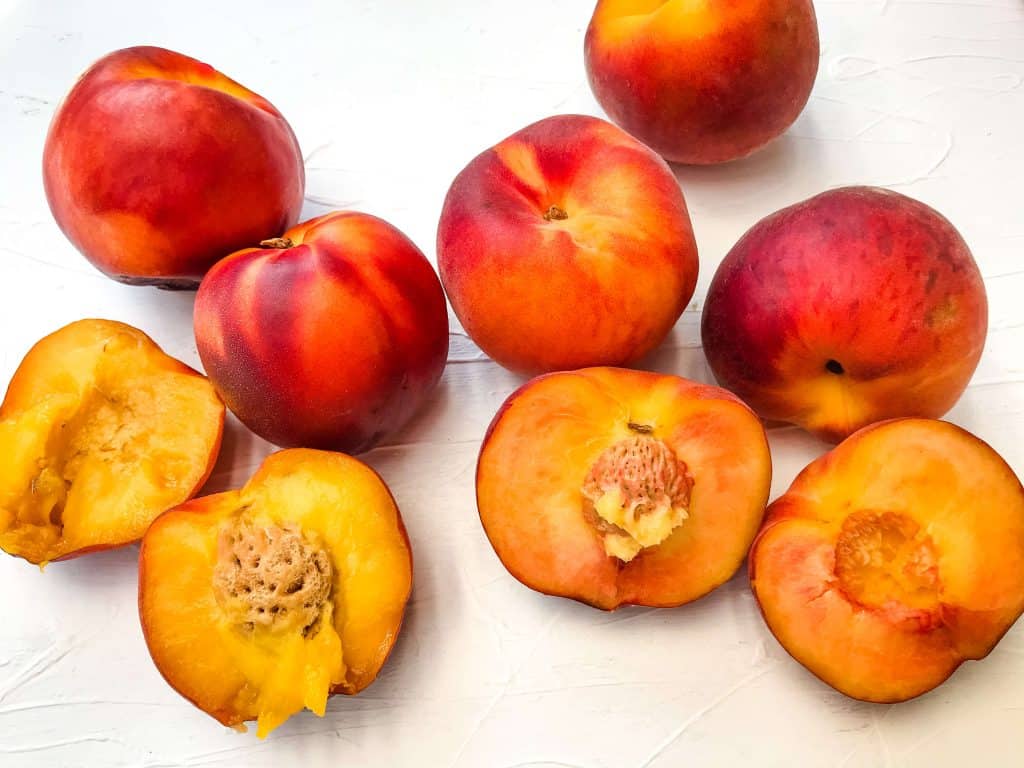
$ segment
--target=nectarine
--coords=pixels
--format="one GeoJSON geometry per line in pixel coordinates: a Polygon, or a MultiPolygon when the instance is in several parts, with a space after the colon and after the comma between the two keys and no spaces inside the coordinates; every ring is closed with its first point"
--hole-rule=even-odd
{"type": "Polygon", "coordinates": [[[686,205],[674,175],[657,155],[609,123],[590,117],[567,115],[545,119],[519,131],[475,158],[456,178],[447,194],[437,234],[438,267],[451,304],[470,337],[493,359],[507,368],[527,373],[634,362],[657,346],[670,331],[694,292],[698,270],[697,251],[686,205]]]}
{"type": "Polygon", "coordinates": [[[877,702],[903,701],[941,684],[964,660],[984,658],[1024,610],[1024,489],[1010,467],[984,442],[954,425],[934,420],[898,419],[865,427],[805,468],[786,493],[771,505],[750,554],[750,582],[769,628],[787,651],[822,680],[850,697],[877,702]]]}
{"type": "Polygon", "coordinates": [[[205,64],[173,51],[146,46],[118,50],[100,59],[79,78],[54,115],[45,144],[43,160],[45,190],[52,213],[63,232],[93,265],[113,278],[125,282],[175,288],[194,287],[210,266],[228,253],[278,233],[297,222],[304,195],[303,159],[291,127],[268,101],[205,64]]]}
{"type": "Polygon", "coordinates": [[[387,222],[366,214],[338,211],[304,222],[279,237],[264,241],[259,248],[244,249],[219,262],[204,279],[196,297],[194,320],[197,348],[207,372],[230,409],[253,431],[277,445],[330,448],[354,452],[367,450],[411,418],[437,384],[446,363],[448,344],[447,310],[440,282],[426,258],[410,240],[387,222]]]}
{"type": "Polygon", "coordinates": [[[144,333],[125,324],[104,320],[83,320],[71,324],[42,339],[28,353],[14,375],[0,410],[0,453],[5,457],[0,471],[0,548],[31,562],[43,563],[137,541],[158,513],[191,497],[204,483],[218,457],[225,409],[207,378],[167,355],[144,333]]]}
{"type": "Polygon", "coordinates": [[[746,156],[785,131],[807,103],[818,70],[819,42],[814,7],[810,0],[599,0],[588,28],[585,41],[585,64],[594,95],[613,121],[671,161],[695,164],[718,163],[746,156]]]}
{"type": "Polygon", "coordinates": [[[145,638],[154,662],[169,684],[190,701],[225,725],[235,726],[255,718],[261,738],[305,706],[322,717],[329,694],[357,694],[374,680],[397,638],[412,585],[412,556],[400,514],[385,484],[369,467],[346,455],[294,448],[271,455],[242,489],[192,500],[159,516],[144,537],[140,554],[139,611],[145,638]]]}
{"type": "Polygon", "coordinates": [[[492,422],[479,455],[476,482],[478,507],[484,529],[499,558],[512,575],[527,586],[544,593],[568,597],[608,611],[622,605],[674,606],[695,600],[729,579],[741,564],[761,521],[769,491],[771,464],[766,436],[760,421],[739,399],[722,389],[671,376],[614,368],[592,368],[537,377],[509,396],[492,422]]]}
{"type": "Polygon", "coordinates": [[[987,327],[987,302],[983,280],[964,240],[949,222],[930,207],[898,193],[873,188],[853,187],[829,191],[768,216],[749,230],[725,257],[711,283],[702,318],[702,339],[708,361],[718,381],[741,397],[765,418],[795,423],[823,439],[835,442],[874,421],[903,416],[938,417],[951,408],[965,388],[982,354],[987,327]]]}

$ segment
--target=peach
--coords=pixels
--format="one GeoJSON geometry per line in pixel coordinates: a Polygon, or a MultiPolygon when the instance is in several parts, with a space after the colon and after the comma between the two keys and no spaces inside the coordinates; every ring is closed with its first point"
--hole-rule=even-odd
{"type": "Polygon", "coordinates": [[[979,360],[987,331],[987,302],[983,280],[965,242],[951,224],[933,209],[906,196],[880,189],[855,187],[829,191],[768,216],[749,230],[723,260],[711,283],[702,318],[702,337],[709,364],[720,383],[736,393],[765,418],[795,423],[825,440],[836,442],[873,421],[903,416],[938,417],[951,408],[965,388],[979,360]]]}
{"type": "Polygon", "coordinates": [[[305,706],[322,717],[330,694],[357,694],[375,679],[397,638],[412,585],[412,556],[400,513],[386,485],[369,467],[346,455],[293,448],[270,455],[243,488],[190,501],[161,515],[146,533],[140,551],[139,612],[146,643],[155,664],[168,683],[192,703],[225,725],[236,726],[254,718],[261,738],[305,706]]]}
{"type": "Polygon", "coordinates": [[[143,332],[122,323],[105,320],[79,320],[49,335],[34,345],[17,369],[0,409],[0,453],[5,457],[0,472],[0,549],[34,563],[43,564],[137,541],[157,514],[191,497],[202,486],[214,466],[221,440],[225,410],[208,379],[166,354],[143,332]]]}
{"type": "Polygon", "coordinates": [[[52,213],[63,232],[93,265],[117,281],[173,288],[194,287],[210,266],[224,255],[278,233],[297,222],[304,195],[303,159],[290,125],[268,101],[205,64],[178,53],[154,47],[135,47],[112,52],[95,63],[79,78],[54,115],[45,144],[43,162],[45,191],[52,213]]]}
{"type": "Polygon", "coordinates": [[[772,475],[766,434],[759,420],[739,399],[722,389],[673,376],[613,368],[592,368],[537,377],[509,396],[492,422],[480,452],[476,479],[477,501],[482,524],[498,557],[513,576],[529,588],[548,594],[571,598],[607,611],[627,604],[661,607],[676,606],[695,600],[729,579],[742,563],[764,513],[772,475]]]}
{"type": "Polygon", "coordinates": [[[786,131],[806,105],[817,73],[819,53],[817,24],[812,0],[599,0],[587,31],[585,41],[585,64],[594,95],[612,120],[671,161],[693,164],[718,163],[744,157],[786,131]]]}
{"type": "Polygon", "coordinates": [[[1010,467],[984,442],[950,423],[923,419],[897,419],[863,428],[803,470],[786,493],[771,505],[750,554],[750,582],[769,628],[787,651],[819,678],[850,697],[875,702],[903,701],[942,684],[964,660],[984,658],[1024,610],[1024,489],[1010,467]]]}
{"type": "Polygon", "coordinates": [[[351,453],[370,449],[384,436],[398,429],[419,409],[438,382],[447,359],[448,337],[447,312],[442,287],[429,262],[413,243],[389,223],[364,213],[334,212],[303,223],[255,248],[241,250],[218,263],[202,282],[196,298],[194,320],[197,349],[208,374],[229,407],[248,428],[277,445],[340,449],[351,453]]]}
{"type": "Polygon", "coordinates": [[[469,336],[495,361],[518,372],[535,373],[597,365],[620,365],[634,362],[655,348],[669,332],[694,292],[698,267],[696,246],[685,202],[673,174],[659,157],[612,125],[594,118],[569,115],[549,118],[526,127],[475,158],[455,179],[445,200],[437,237],[438,266],[450,301],[469,336]]]}

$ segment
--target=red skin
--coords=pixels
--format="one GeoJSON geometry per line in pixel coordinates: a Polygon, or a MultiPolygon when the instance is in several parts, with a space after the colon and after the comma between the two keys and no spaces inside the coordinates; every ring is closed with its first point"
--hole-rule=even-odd
{"type": "Polygon", "coordinates": [[[547,118],[527,127],[480,154],[456,177],[447,195],[437,232],[438,266],[452,306],[470,337],[495,361],[520,373],[537,373],[599,365],[626,365],[652,351],[671,330],[693,293],[698,272],[697,252],[686,204],[673,173],[659,156],[611,124],[592,117],[568,115],[547,118]],[[550,218],[553,205],[566,215],[562,218],[550,218]]]}
{"type": "Polygon", "coordinates": [[[409,420],[437,384],[446,362],[448,345],[447,311],[441,286],[429,262],[412,242],[387,222],[364,213],[336,212],[304,222],[285,233],[295,247],[245,249],[227,257],[212,268],[197,292],[194,319],[197,347],[207,373],[229,407],[251,431],[278,445],[336,449],[351,453],[365,451],[409,420]]]}
{"type": "Polygon", "coordinates": [[[744,157],[784,132],[800,113],[808,100],[818,70],[819,40],[813,5],[810,0],[706,0],[702,3],[661,2],[657,0],[599,0],[584,41],[586,69],[594,95],[612,120],[669,160],[689,164],[713,164],[744,157]]]}
{"type": "Polygon", "coordinates": [[[906,196],[880,189],[855,187],[829,191],[769,216],[750,229],[724,259],[711,283],[702,320],[702,336],[707,358],[719,382],[735,392],[765,418],[795,423],[833,443],[874,421],[903,416],[938,417],[951,408],[965,388],[980,358],[987,329],[987,303],[983,280],[964,240],[948,221],[931,208],[906,196]],[[842,372],[829,371],[830,360],[841,365],[842,372]]]}
{"type": "Polygon", "coordinates": [[[118,50],[99,60],[77,81],[53,117],[43,152],[44,185],[51,210],[62,231],[93,265],[112,278],[128,283],[177,288],[194,287],[211,265],[226,254],[280,232],[297,222],[304,196],[304,162],[296,139],[287,122],[269,102],[203,63],[155,46],[118,50]]]}

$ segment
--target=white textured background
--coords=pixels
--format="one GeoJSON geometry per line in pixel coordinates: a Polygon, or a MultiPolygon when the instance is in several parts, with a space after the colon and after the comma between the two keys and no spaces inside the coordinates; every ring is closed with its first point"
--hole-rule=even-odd
{"type": "MultiPolygon", "coordinates": [[[[677,610],[627,609],[611,614],[532,593],[508,576],[486,542],[473,505],[473,472],[479,441],[494,411],[517,383],[454,329],[451,364],[433,401],[413,425],[365,458],[389,481],[405,516],[416,558],[415,588],[403,634],[379,681],[357,698],[332,698],[325,719],[299,714],[264,742],[229,731],[178,697],[159,677],[145,650],[135,608],[137,547],[52,565],[44,575],[18,559],[0,557],[0,767],[373,766],[431,768],[669,768],[677,766],[1021,766],[1024,762],[1024,625],[1018,624],[984,663],[968,663],[937,691],[902,706],[866,705],[836,694],[788,658],[762,625],[742,573],[707,598],[677,610]]],[[[600,113],[585,82],[581,48],[591,0],[339,0],[319,3],[0,0],[0,385],[36,338],[82,316],[111,317],[140,326],[171,353],[198,367],[190,321],[192,296],[116,285],[94,271],[59,234],[44,201],[39,164],[45,132],[55,106],[82,69],[109,50],[147,42],[200,57],[268,98],[290,119],[307,157],[307,217],[343,206],[380,214],[408,233],[430,257],[443,195],[456,172],[479,151],[535,119],[557,112],[600,113]]],[[[1024,474],[1024,223],[1021,188],[1024,154],[1024,0],[818,0],[822,65],[808,109],[784,138],[747,161],[720,168],[678,168],[699,241],[702,271],[696,296],[675,331],[647,367],[711,381],[699,345],[699,314],[705,289],[722,255],[760,216],[829,187],[862,182],[889,186],[936,206],[961,229],[986,276],[991,308],[989,344],[970,389],[948,418],[985,438],[1024,474]]],[[[270,448],[233,423],[210,487],[238,486],[270,448]]],[[[825,446],[793,429],[773,429],[774,497],[825,446]]]]}

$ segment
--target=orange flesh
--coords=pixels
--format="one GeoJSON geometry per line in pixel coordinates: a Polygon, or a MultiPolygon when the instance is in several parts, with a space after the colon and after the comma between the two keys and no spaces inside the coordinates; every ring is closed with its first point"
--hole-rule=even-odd
{"type": "Polygon", "coordinates": [[[805,469],[784,496],[774,502],[751,553],[751,583],[768,625],[786,650],[827,683],[853,697],[873,701],[902,701],[941,684],[963,660],[984,657],[1024,609],[1024,491],[1008,466],[986,444],[948,423],[921,419],[888,421],[862,430],[805,469]]]}
{"type": "Polygon", "coordinates": [[[498,556],[517,579],[540,592],[573,598],[606,610],[625,604],[673,606],[694,600],[730,578],[740,565],[761,520],[769,488],[771,468],[766,438],[760,422],[743,404],[723,390],[673,377],[613,368],[595,368],[538,377],[510,397],[494,422],[481,452],[477,474],[477,499],[482,523],[498,556]],[[604,530],[588,515],[583,488],[595,465],[610,447],[636,438],[638,425],[643,435],[662,442],[685,467],[689,495],[677,494],[672,509],[685,509],[685,516],[662,518],[669,521],[655,536],[661,543],[641,548],[632,558],[617,556],[608,548],[604,530]]]}
{"type": "MultiPolygon", "coordinates": [[[[256,719],[258,736],[265,736],[303,706],[322,716],[330,693],[354,694],[369,685],[376,676],[398,634],[412,582],[411,555],[399,513],[385,485],[370,468],[343,454],[294,448],[270,456],[243,489],[193,500],[160,516],[145,536],[140,557],[140,614],[150,654],[167,681],[193,703],[228,726],[256,719]],[[305,554],[325,553],[330,563],[330,589],[322,605],[307,599],[307,610],[318,610],[316,621],[259,622],[258,614],[244,613],[224,597],[215,574],[224,561],[223,533],[240,529],[244,531],[289,531],[303,538],[305,554]]],[[[292,594],[275,583],[278,595],[292,594]]]]}
{"type": "Polygon", "coordinates": [[[206,379],[164,353],[146,336],[132,327],[110,321],[86,320],[68,326],[38,342],[17,370],[0,411],[0,453],[6,458],[0,474],[0,547],[10,553],[40,564],[86,550],[116,546],[140,539],[150,522],[162,511],[189,498],[205,480],[215,460],[223,427],[224,407],[206,379]]]}

